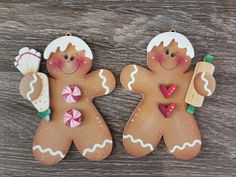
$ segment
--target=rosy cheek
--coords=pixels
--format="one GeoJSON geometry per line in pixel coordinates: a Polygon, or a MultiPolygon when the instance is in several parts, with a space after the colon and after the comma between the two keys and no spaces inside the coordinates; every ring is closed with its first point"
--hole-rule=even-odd
{"type": "Polygon", "coordinates": [[[162,53],[157,53],[155,59],[160,62],[163,61],[164,57],[162,53]]]}
{"type": "Polygon", "coordinates": [[[49,66],[53,69],[59,69],[59,67],[63,67],[64,63],[62,59],[55,59],[54,61],[50,61],[49,64],[49,66]]]}
{"type": "Polygon", "coordinates": [[[79,58],[74,61],[76,61],[75,64],[77,66],[82,66],[84,64],[85,60],[83,58],[79,58]]]}
{"type": "Polygon", "coordinates": [[[183,56],[179,55],[180,56],[176,56],[176,59],[180,66],[181,65],[185,65],[187,62],[187,58],[183,56]]]}

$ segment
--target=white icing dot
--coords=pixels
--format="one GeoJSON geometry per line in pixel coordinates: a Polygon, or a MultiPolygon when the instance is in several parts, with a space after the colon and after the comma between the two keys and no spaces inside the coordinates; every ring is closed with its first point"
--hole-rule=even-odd
{"type": "Polygon", "coordinates": [[[98,121],[99,125],[101,122],[102,121],[98,121]]]}
{"type": "Polygon", "coordinates": [[[52,64],[52,62],[49,62],[49,64],[52,64]]]}
{"type": "Polygon", "coordinates": [[[87,62],[88,61],[84,61],[85,65],[87,62]]]}
{"type": "Polygon", "coordinates": [[[135,116],[137,116],[137,113],[135,113],[135,116]]]}
{"type": "Polygon", "coordinates": [[[99,119],[99,117],[96,117],[96,119],[99,119]]]}
{"type": "Polygon", "coordinates": [[[134,122],[134,119],[131,119],[132,122],[134,122]]]}

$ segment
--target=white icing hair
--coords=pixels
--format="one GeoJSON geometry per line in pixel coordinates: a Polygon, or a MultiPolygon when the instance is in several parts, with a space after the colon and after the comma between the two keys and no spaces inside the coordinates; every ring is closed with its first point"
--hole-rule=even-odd
{"type": "Polygon", "coordinates": [[[147,47],[147,52],[150,52],[153,48],[154,46],[158,46],[162,41],[164,46],[164,47],[168,46],[173,39],[178,43],[178,47],[181,48],[186,48],[187,50],[186,54],[190,57],[193,58],[194,58],[194,50],[192,45],[188,39],[183,35],[179,33],[175,32],[164,32],[166,33],[162,33],[153,38],[149,43],[147,47]]]}
{"type": "Polygon", "coordinates": [[[59,46],[60,51],[64,52],[68,46],[70,44],[74,45],[76,50],[78,51],[85,50],[85,56],[89,58],[89,59],[93,59],[93,55],[91,50],[87,44],[81,39],[77,37],[73,36],[62,36],[52,41],[46,48],[44,52],[44,59],[48,59],[52,53],[55,53],[59,46]]]}

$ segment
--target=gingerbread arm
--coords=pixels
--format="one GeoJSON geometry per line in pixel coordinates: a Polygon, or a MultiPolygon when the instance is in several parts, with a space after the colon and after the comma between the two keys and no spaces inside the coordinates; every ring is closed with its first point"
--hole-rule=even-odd
{"type": "Polygon", "coordinates": [[[88,96],[89,97],[95,97],[109,94],[110,93],[114,90],[115,86],[115,80],[114,75],[108,70],[104,69],[100,69],[96,71],[94,71],[85,76],[86,93],[88,96]]]}
{"type": "Polygon", "coordinates": [[[131,91],[137,92],[139,93],[143,93],[146,87],[150,86],[150,78],[152,78],[152,72],[140,66],[133,64],[135,65],[128,65],[124,67],[120,75],[120,79],[122,86],[131,91]]]}
{"type": "Polygon", "coordinates": [[[202,96],[209,96],[213,94],[215,90],[216,86],[216,83],[215,79],[210,73],[206,72],[201,72],[197,74],[194,79],[194,87],[198,94],[200,94],[202,96]]]}

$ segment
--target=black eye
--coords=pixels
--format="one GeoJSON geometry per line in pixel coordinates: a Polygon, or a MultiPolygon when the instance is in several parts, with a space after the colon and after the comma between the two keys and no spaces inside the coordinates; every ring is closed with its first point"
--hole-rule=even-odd
{"type": "Polygon", "coordinates": [[[169,53],[169,49],[166,49],[165,53],[167,54],[165,55],[169,55],[170,51],[169,53]]]}
{"type": "Polygon", "coordinates": [[[70,60],[73,61],[74,59],[74,57],[71,57],[70,60]]]}
{"type": "Polygon", "coordinates": [[[68,59],[68,55],[64,55],[64,58],[67,59],[68,59]]]}
{"type": "Polygon", "coordinates": [[[175,53],[173,53],[172,52],[171,57],[175,57],[175,53]]]}

